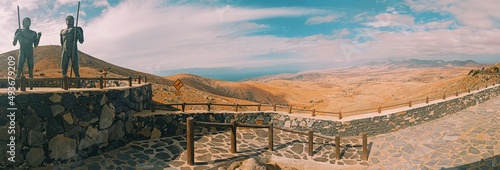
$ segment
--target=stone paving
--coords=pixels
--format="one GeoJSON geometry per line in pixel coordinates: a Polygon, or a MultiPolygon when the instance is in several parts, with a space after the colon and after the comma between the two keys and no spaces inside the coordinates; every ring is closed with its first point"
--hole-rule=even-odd
{"type": "Polygon", "coordinates": [[[84,160],[62,165],[50,165],[47,169],[158,169],[206,169],[222,167],[233,161],[236,161],[251,157],[265,157],[269,158],[271,155],[291,159],[298,159],[334,165],[369,165],[366,161],[361,161],[361,147],[350,147],[354,145],[360,145],[360,140],[356,139],[341,139],[341,153],[343,156],[341,160],[336,160],[335,153],[335,145],[328,140],[317,137],[314,138],[315,143],[312,157],[308,155],[308,149],[307,136],[280,131],[275,129],[274,134],[274,152],[268,152],[268,134],[267,129],[251,129],[239,128],[237,132],[238,150],[236,154],[230,154],[230,132],[224,132],[200,133],[195,135],[195,166],[190,166],[186,164],[186,141],[184,136],[168,137],[155,140],[141,141],[133,142],[125,146],[102,155],[84,160]]]}
{"type": "MultiPolygon", "coordinates": [[[[180,136],[144,141],[133,142],[123,147],[105,154],[77,162],[61,165],[51,165],[46,169],[187,169],[208,169],[221,167],[231,162],[249,157],[267,157],[271,155],[290,159],[329,164],[334,168],[339,166],[354,165],[361,165],[363,169],[438,169],[442,168],[459,169],[494,169],[500,167],[500,98],[496,98],[479,105],[439,119],[391,133],[369,137],[370,153],[368,161],[360,161],[361,148],[351,147],[342,147],[343,156],[341,160],[335,160],[335,149],[333,144],[327,140],[315,137],[315,151],[313,157],[307,156],[307,136],[294,134],[275,130],[274,142],[275,152],[267,152],[267,129],[238,129],[238,154],[230,154],[229,132],[198,133],[195,137],[195,166],[187,166],[185,154],[186,145],[185,138],[180,136]]],[[[343,140],[341,145],[352,144],[359,144],[358,140],[349,141],[343,140]]]]}
{"type": "Polygon", "coordinates": [[[473,168],[471,169],[482,167],[486,169],[495,167],[500,169],[500,98],[495,98],[481,104],[478,106],[474,106],[459,112],[439,119],[391,133],[376,136],[368,138],[369,142],[373,142],[370,153],[369,161],[371,165],[370,169],[434,169],[459,167],[461,169],[473,168]]]}

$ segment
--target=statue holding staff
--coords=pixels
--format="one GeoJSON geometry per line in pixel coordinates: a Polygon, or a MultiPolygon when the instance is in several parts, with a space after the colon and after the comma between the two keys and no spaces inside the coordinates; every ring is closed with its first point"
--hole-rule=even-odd
{"type": "Polygon", "coordinates": [[[60,37],[60,41],[62,48],[62,56],[61,54],[62,62],[62,76],[66,76],[67,74],[68,69],[69,61],[71,61],[71,65],[76,77],[80,77],[79,70],[78,50],[77,45],[77,40],[81,45],[84,41],[83,30],[81,27],[75,27],[74,24],[74,20],[73,16],[70,15],[66,17],[66,22],[67,28],[61,30],[60,37]]]}
{"type": "MultiPolygon", "coordinates": [[[[29,78],[33,78],[34,58],[34,47],[38,46],[40,39],[42,35],[41,33],[37,33],[30,29],[31,23],[31,19],[27,17],[22,20],[23,29],[20,28],[15,31],[15,37],[14,35],[13,45],[16,46],[18,41],[20,45],[20,50],[18,58],[18,65],[16,78],[20,78],[23,74],[24,68],[24,63],[27,62],[28,68],[29,78]]],[[[19,7],[18,10],[18,23],[20,19],[19,16],[19,7]]]]}

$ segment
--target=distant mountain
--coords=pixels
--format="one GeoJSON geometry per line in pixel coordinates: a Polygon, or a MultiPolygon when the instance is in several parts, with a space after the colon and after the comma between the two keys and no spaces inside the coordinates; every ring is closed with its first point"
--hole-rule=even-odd
{"type": "Polygon", "coordinates": [[[247,81],[255,81],[266,82],[274,80],[279,80],[298,81],[314,81],[319,79],[323,77],[332,75],[332,73],[324,72],[299,72],[301,73],[291,74],[290,73],[264,76],[258,77],[246,80],[247,81]]]}
{"type": "Polygon", "coordinates": [[[452,61],[434,60],[427,60],[411,59],[409,60],[401,60],[403,61],[390,60],[378,62],[370,62],[363,65],[361,66],[385,66],[403,68],[411,68],[430,67],[455,67],[472,66],[476,66],[480,65],[480,64],[472,60],[460,61],[456,60],[452,61]]]}
{"type": "Polygon", "coordinates": [[[411,59],[409,60],[403,60],[401,61],[391,60],[375,62],[370,62],[357,66],[346,68],[330,69],[320,70],[301,72],[294,74],[280,74],[267,76],[263,76],[250,79],[247,81],[255,81],[268,82],[274,80],[304,81],[318,81],[318,80],[330,77],[334,77],[339,74],[342,74],[343,72],[355,69],[361,69],[366,67],[371,68],[378,68],[376,67],[393,69],[402,68],[436,68],[459,67],[478,67],[482,65],[472,60],[460,61],[456,60],[454,61],[432,60],[427,60],[411,59]]]}

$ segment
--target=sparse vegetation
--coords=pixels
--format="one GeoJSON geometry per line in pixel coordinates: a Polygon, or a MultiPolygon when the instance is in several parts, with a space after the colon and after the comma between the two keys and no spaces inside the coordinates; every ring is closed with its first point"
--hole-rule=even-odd
{"type": "Polygon", "coordinates": [[[167,102],[171,103],[175,103],[176,101],[176,99],[174,98],[170,98],[172,99],[168,99],[167,102]]]}
{"type": "Polygon", "coordinates": [[[480,74],[489,74],[500,73],[500,68],[499,64],[494,65],[496,66],[486,67],[488,68],[483,67],[480,69],[475,69],[469,70],[471,71],[467,74],[470,76],[476,76],[480,74]]]}

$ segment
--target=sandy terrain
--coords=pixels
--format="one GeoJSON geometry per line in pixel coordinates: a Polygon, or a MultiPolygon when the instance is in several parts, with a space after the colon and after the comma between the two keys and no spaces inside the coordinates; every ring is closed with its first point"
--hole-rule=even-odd
{"type": "MultiPolygon", "coordinates": [[[[107,77],[123,77],[143,75],[147,75],[149,80],[153,83],[153,100],[159,103],[206,102],[229,104],[237,103],[242,104],[251,104],[260,103],[293,105],[295,108],[308,109],[331,112],[340,112],[348,115],[363,113],[356,111],[370,109],[371,113],[380,107],[398,104],[407,104],[410,100],[414,102],[424,102],[427,96],[432,100],[442,98],[443,94],[452,95],[458,92],[466,92],[468,88],[485,87],[485,83],[490,84],[498,80],[498,76],[480,74],[475,76],[467,76],[471,69],[481,69],[484,65],[475,64],[462,66],[419,67],[419,63],[429,63],[429,61],[406,61],[400,62],[395,65],[367,65],[349,68],[314,71],[293,75],[278,75],[241,82],[232,82],[220,81],[189,74],[181,74],[164,77],[143,73],[114,65],[80,52],[81,77],[100,77],[102,68],[111,68],[107,77]],[[178,78],[185,84],[180,90],[181,96],[175,96],[176,89],[172,85],[178,78]]],[[[35,49],[35,77],[60,77],[60,46],[42,46],[35,49]]],[[[6,61],[9,55],[17,57],[18,51],[11,51],[0,55],[0,61],[6,61]]],[[[234,107],[215,107],[214,110],[232,110],[234,107]]],[[[206,106],[189,106],[188,109],[206,109],[206,106]]],[[[500,67],[498,63],[496,68],[485,68],[492,71],[497,72],[500,67]]],[[[6,72],[6,65],[0,65],[0,71],[6,72]]],[[[240,110],[256,110],[250,107],[240,110]]],[[[263,108],[269,110],[272,108],[263,108]]]]}
{"type": "MultiPolygon", "coordinates": [[[[468,88],[484,87],[488,76],[482,76],[472,77],[467,75],[471,69],[478,69],[478,67],[457,67],[435,68],[395,68],[380,66],[365,66],[354,69],[337,69],[329,70],[325,73],[315,74],[311,77],[298,80],[283,80],[247,81],[239,83],[219,81],[186,74],[166,77],[172,81],[176,79],[180,79],[187,84],[192,84],[203,85],[240,93],[257,92],[251,100],[257,101],[260,100],[265,103],[291,104],[295,107],[303,109],[314,109],[322,111],[335,112],[341,111],[350,115],[368,112],[366,111],[359,112],[357,111],[370,109],[373,113],[380,106],[384,107],[398,104],[407,105],[411,99],[412,104],[425,102],[427,96],[432,100],[442,98],[445,93],[448,97],[457,93],[466,93],[468,88]],[[258,94],[264,94],[269,98],[264,99],[258,94]]],[[[223,99],[216,93],[209,93],[197,92],[204,95],[198,97],[194,96],[190,96],[186,98],[182,97],[182,100],[195,100],[200,97],[205,98],[214,98],[216,103],[232,103],[227,98],[223,99]]],[[[498,76],[486,82],[491,85],[494,81],[498,81],[498,76]]]]}

